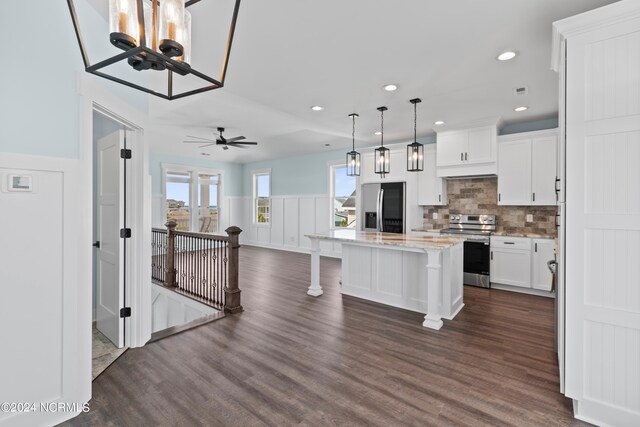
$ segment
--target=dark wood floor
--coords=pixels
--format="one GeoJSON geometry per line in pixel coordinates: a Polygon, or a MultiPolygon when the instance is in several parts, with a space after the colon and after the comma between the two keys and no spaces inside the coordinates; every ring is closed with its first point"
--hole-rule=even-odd
{"type": "Polygon", "coordinates": [[[101,425],[134,426],[166,425],[185,426],[194,425],[273,426],[370,425],[533,426],[574,425],[569,401],[558,392],[558,374],[554,351],[553,300],[502,291],[465,287],[465,307],[454,321],[446,321],[439,332],[421,327],[423,315],[339,295],[340,260],[321,259],[321,283],[326,293],[317,299],[306,295],[311,260],[307,255],[245,247],[241,248],[241,283],[244,312],[127,352],[94,382],[90,411],[72,420],[68,425],[101,425]]]}

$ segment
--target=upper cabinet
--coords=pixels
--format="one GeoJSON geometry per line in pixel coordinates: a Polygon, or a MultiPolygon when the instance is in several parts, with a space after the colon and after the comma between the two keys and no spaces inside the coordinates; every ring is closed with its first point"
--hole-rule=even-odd
{"type": "Polygon", "coordinates": [[[389,168],[390,172],[383,177],[379,174],[374,173],[374,151],[363,152],[361,156],[361,170],[360,183],[385,182],[406,181],[408,172],[407,171],[407,161],[405,157],[405,145],[400,149],[392,146],[390,149],[390,157],[389,168]]]}
{"type": "Polygon", "coordinates": [[[532,205],[556,205],[555,181],[556,182],[557,131],[541,131],[501,137],[498,147],[498,204],[523,206],[532,205]]]}
{"type": "Polygon", "coordinates": [[[417,172],[418,178],[418,205],[425,206],[434,206],[445,205],[448,203],[447,198],[447,185],[446,180],[437,176],[436,163],[436,144],[429,144],[424,146],[424,171],[417,172]]]}
{"type": "Polygon", "coordinates": [[[484,175],[495,175],[497,171],[497,126],[496,124],[465,129],[444,131],[437,134],[437,177],[450,177],[484,175]]]}

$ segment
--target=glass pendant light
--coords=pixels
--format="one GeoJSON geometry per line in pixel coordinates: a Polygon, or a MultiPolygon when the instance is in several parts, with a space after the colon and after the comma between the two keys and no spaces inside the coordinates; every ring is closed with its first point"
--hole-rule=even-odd
{"type": "Polygon", "coordinates": [[[380,174],[383,179],[390,170],[390,150],[384,147],[384,111],[388,110],[388,108],[383,106],[376,109],[381,112],[381,146],[374,151],[374,171],[376,174],[380,174]]]}
{"type": "Polygon", "coordinates": [[[182,45],[184,50],[181,58],[181,62],[185,65],[189,65],[191,62],[191,13],[185,9],[184,14],[184,22],[180,35],[179,41],[182,45]]]}
{"type": "Polygon", "coordinates": [[[358,114],[353,113],[348,116],[352,118],[352,150],[346,154],[346,158],[347,176],[360,176],[360,153],[355,150],[355,118],[360,116],[358,114]]]}
{"type": "Polygon", "coordinates": [[[109,0],[109,18],[110,40],[113,45],[125,51],[137,47],[139,34],[138,23],[138,9],[136,0],[109,0]]]}
{"type": "Polygon", "coordinates": [[[162,53],[169,57],[178,57],[183,55],[184,51],[183,45],[178,41],[180,37],[180,33],[183,29],[185,22],[185,0],[161,0],[159,7],[159,48],[162,53]]]}
{"type": "Polygon", "coordinates": [[[417,98],[410,100],[414,107],[414,142],[407,145],[407,171],[414,172],[423,171],[424,167],[424,145],[417,142],[417,104],[421,102],[421,99],[417,98]]]}

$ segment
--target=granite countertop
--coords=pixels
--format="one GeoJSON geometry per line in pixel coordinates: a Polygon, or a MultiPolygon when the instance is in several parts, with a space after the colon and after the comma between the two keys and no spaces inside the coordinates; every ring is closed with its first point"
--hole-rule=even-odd
{"type": "Polygon", "coordinates": [[[555,239],[558,237],[553,235],[534,233],[518,233],[501,231],[492,233],[493,236],[504,237],[513,237],[534,238],[555,239]]]}
{"type": "Polygon", "coordinates": [[[363,232],[350,229],[351,230],[333,230],[327,233],[311,234],[305,236],[313,239],[332,240],[346,242],[360,243],[404,247],[414,249],[446,249],[465,241],[465,237],[445,236],[439,237],[423,236],[412,234],[380,233],[381,232],[363,232]]]}
{"type": "MultiPolygon", "coordinates": [[[[533,238],[556,239],[557,236],[546,234],[521,232],[523,233],[502,231],[492,232],[492,236],[505,237],[514,237],[533,238]]],[[[412,229],[412,231],[417,232],[426,232],[439,233],[441,229],[437,229],[429,227],[421,227],[412,229]]]]}

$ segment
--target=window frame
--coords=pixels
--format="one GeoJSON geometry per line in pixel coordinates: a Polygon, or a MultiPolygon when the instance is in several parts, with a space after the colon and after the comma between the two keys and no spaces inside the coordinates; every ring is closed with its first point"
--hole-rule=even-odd
{"type": "Polygon", "coordinates": [[[162,179],[162,215],[163,221],[166,221],[167,215],[167,196],[166,192],[167,184],[167,172],[189,173],[189,178],[184,181],[189,183],[190,226],[191,230],[199,230],[199,212],[198,193],[200,174],[214,175],[218,175],[218,198],[217,202],[218,214],[218,229],[216,233],[219,234],[224,230],[220,229],[223,222],[223,216],[225,213],[221,206],[224,196],[223,184],[224,180],[224,171],[220,169],[215,169],[179,164],[161,163],[162,179]]]}
{"type": "Polygon", "coordinates": [[[271,228],[272,200],[272,177],[271,168],[264,169],[252,170],[252,217],[252,225],[258,227],[271,228]],[[258,222],[258,205],[257,207],[258,199],[258,184],[258,176],[264,176],[269,175],[269,194],[268,198],[269,206],[269,220],[266,222],[258,222]]]}
{"type": "Polygon", "coordinates": [[[349,229],[353,230],[357,230],[359,225],[358,216],[359,203],[358,198],[359,193],[360,177],[358,176],[355,177],[355,185],[356,197],[355,204],[356,218],[354,228],[335,226],[335,222],[333,205],[333,201],[335,198],[335,169],[342,167],[346,168],[345,160],[335,160],[327,162],[328,170],[329,207],[329,230],[345,230],[349,229]]]}

